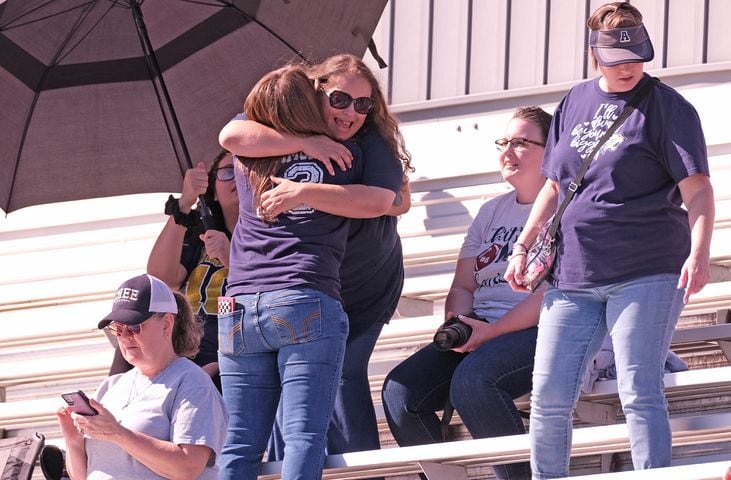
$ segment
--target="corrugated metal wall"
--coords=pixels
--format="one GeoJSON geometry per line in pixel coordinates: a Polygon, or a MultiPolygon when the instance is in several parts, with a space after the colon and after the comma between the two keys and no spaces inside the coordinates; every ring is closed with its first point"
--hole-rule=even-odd
{"type": "MultiPolygon", "coordinates": [[[[571,81],[594,76],[586,56],[586,18],[605,1],[587,0],[390,0],[374,36],[379,52],[391,67],[381,71],[381,79],[393,105],[571,81]]],[[[632,0],[644,15],[644,22],[653,40],[657,56],[646,68],[655,69],[727,61],[731,61],[731,3],[727,0],[632,0]]]]}

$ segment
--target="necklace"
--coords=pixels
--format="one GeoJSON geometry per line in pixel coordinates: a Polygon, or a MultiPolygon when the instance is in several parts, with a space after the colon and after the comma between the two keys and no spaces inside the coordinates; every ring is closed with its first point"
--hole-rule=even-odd
{"type": "Polygon", "coordinates": [[[140,374],[139,369],[135,369],[134,377],[131,385],[126,403],[123,404],[121,408],[125,409],[135,400],[141,395],[163,375],[163,373],[179,358],[176,354],[156,375],[147,379],[147,384],[140,390],[138,386],[140,374]]]}

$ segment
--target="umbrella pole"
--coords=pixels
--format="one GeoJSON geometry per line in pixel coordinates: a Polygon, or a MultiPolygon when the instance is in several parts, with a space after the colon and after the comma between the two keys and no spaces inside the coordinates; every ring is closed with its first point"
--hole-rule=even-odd
{"type": "MultiPolygon", "coordinates": [[[[156,77],[164,99],[185,160],[189,168],[193,168],[193,164],[169,94],[153,48],[147,32],[139,2],[138,0],[131,0],[130,4],[133,16],[143,48],[148,65],[151,70],[153,85],[156,77]]],[[[198,210],[205,230],[214,229],[215,225],[210,208],[207,205],[204,196],[200,195],[198,201],[198,210]]]]}

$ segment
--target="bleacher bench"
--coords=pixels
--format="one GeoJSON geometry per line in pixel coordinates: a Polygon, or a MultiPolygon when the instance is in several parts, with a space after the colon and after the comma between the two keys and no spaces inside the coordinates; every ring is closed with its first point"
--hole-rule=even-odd
{"type": "MultiPolygon", "coordinates": [[[[530,450],[528,434],[483,439],[459,441],[417,446],[394,448],[326,456],[323,479],[338,480],[423,473],[431,480],[466,480],[468,475],[467,468],[474,465],[491,465],[529,461],[530,450]]],[[[674,446],[693,445],[714,441],[731,439],[731,412],[720,413],[670,419],[674,446]]],[[[626,424],[574,428],[571,456],[605,455],[630,450],[626,424]]],[[[268,462],[263,464],[259,480],[275,480],[280,478],[281,462],[268,462]]]]}

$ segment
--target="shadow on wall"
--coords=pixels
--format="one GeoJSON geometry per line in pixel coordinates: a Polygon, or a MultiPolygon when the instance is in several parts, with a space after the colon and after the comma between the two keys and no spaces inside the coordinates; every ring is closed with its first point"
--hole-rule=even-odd
{"type": "Polygon", "coordinates": [[[440,190],[427,192],[420,201],[425,204],[426,212],[426,216],[424,222],[425,231],[429,232],[434,237],[459,233],[465,233],[467,228],[471,223],[473,219],[466,207],[452,195],[446,192],[440,190]]]}

